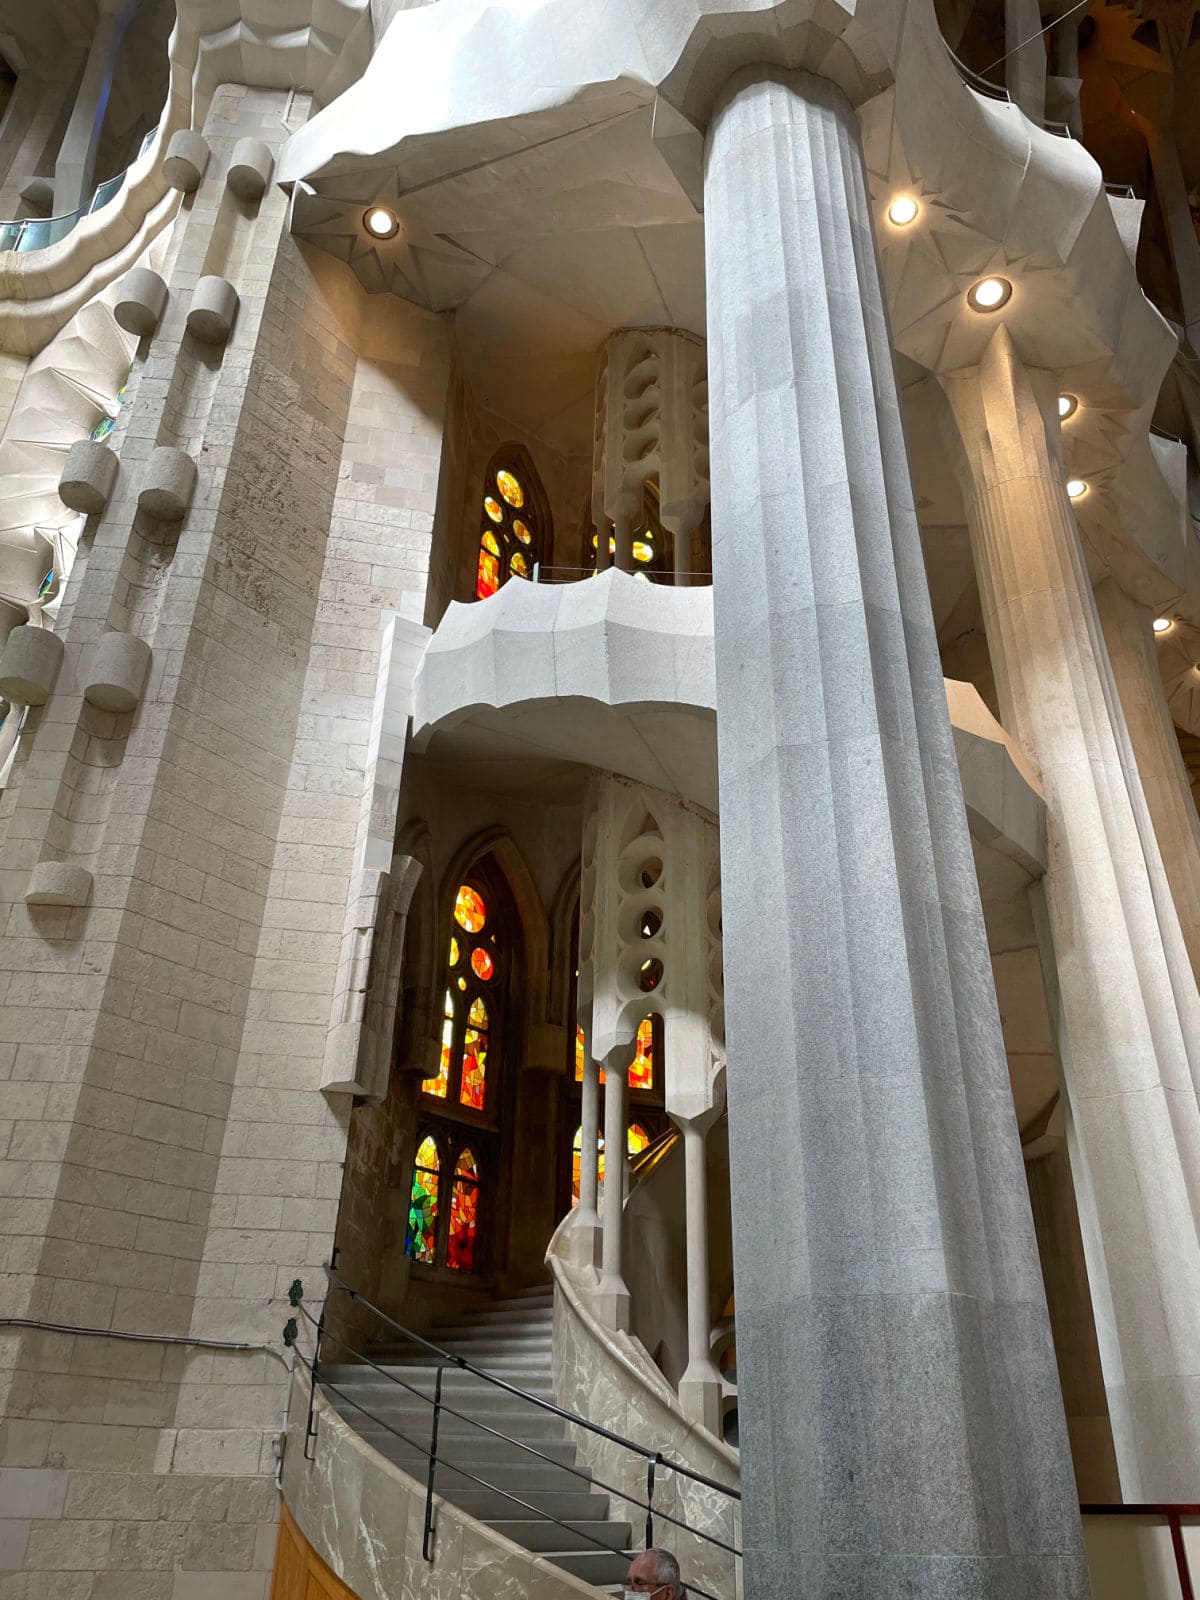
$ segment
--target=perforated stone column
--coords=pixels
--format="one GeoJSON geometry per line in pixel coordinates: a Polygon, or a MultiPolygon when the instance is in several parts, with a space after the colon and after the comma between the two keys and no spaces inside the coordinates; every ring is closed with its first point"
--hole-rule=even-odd
{"type": "Polygon", "coordinates": [[[855,113],[837,88],[810,75],[757,67],[736,75],[721,98],[707,137],[704,186],[710,373],[713,538],[727,1037],[746,1593],[762,1600],[834,1594],[1012,1598],[1085,1596],[1087,1587],[1062,1409],[985,938],[915,520],[855,113]]]}
{"type": "Polygon", "coordinates": [[[1081,544],[1064,486],[1054,373],[1029,373],[1001,327],[978,368],[944,379],[963,446],[961,473],[983,612],[1003,720],[1041,769],[1050,834],[1045,900],[1061,998],[1060,1050],[1073,1132],[1071,1157],[1122,1488],[1130,1501],[1172,1501],[1191,1496],[1200,1477],[1200,1251],[1195,1223],[1200,1210],[1200,1005],[1099,624],[1081,544]]]}
{"type": "Polygon", "coordinates": [[[1095,595],[1104,638],[1156,836],[1194,973],[1200,977],[1200,822],[1159,671],[1151,611],[1130,598],[1111,577],[1096,587],[1095,595]]]}

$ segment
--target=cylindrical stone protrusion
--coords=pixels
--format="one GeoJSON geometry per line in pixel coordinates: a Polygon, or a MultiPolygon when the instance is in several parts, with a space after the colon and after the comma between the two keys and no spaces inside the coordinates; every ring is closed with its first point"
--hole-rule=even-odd
{"type": "Polygon", "coordinates": [[[196,484],[196,465],[184,450],[169,446],[158,446],[149,458],[138,499],[139,508],[164,521],[180,521],[187,511],[196,484]]]}
{"type": "Polygon", "coordinates": [[[64,648],[61,638],[49,630],[21,624],[12,630],[7,639],[0,662],[0,694],[13,702],[38,706],[46,702],[52,693],[63,658],[64,648]]]}
{"type": "Polygon", "coordinates": [[[27,621],[28,613],[25,607],[9,601],[0,600],[0,651],[13,630],[27,621]]]}
{"type": "Polygon", "coordinates": [[[263,141],[252,138],[244,138],[235,143],[227,172],[227,185],[232,192],[243,200],[254,201],[261,198],[269,182],[273,165],[272,151],[263,141]]]}
{"type": "Polygon", "coordinates": [[[84,698],[91,704],[103,710],[116,713],[125,713],[134,709],[141,699],[151,663],[151,648],[140,636],[120,631],[110,631],[103,635],[94,649],[86,684],[83,689],[84,698]]]}
{"type": "Polygon", "coordinates": [[[86,905],[90,899],[93,881],[91,872],[80,866],[60,861],[48,860],[37,863],[32,870],[24,898],[28,905],[79,907],[86,905]]]}
{"type": "Polygon", "coordinates": [[[203,277],[196,283],[186,321],[187,331],[202,342],[222,345],[229,338],[238,305],[238,295],[232,284],[223,277],[213,275],[203,277]]]}
{"type": "Polygon", "coordinates": [[[185,193],[193,192],[199,185],[209,161],[210,149],[202,135],[190,129],[180,129],[172,136],[163,163],[163,172],[169,184],[185,193]]]}
{"type": "Polygon", "coordinates": [[[155,333],[165,308],[168,296],[167,284],[159,274],[147,267],[134,267],[124,276],[114,308],[114,316],[119,326],[139,337],[155,333]]]}
{"type": "Polygon", "coordinates": [[[101,512],[107,504],[117,477],[118,459],[102,441],[83,439],[71,444],[59,482],[59,497],[68,508],[91,515],[101,512]]]}

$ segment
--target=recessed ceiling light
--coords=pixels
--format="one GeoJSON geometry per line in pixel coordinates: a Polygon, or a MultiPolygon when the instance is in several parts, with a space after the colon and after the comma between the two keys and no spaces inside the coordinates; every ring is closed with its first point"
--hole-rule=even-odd
{"type": "Polygon", "coordinates": [[[1063,393],[1058,396],[1058,413],[1061,420],[1065,420],[1074,414],[1078,408],[1079,402],[1077,397],[1068,393],[1063,393]]]}
{"type": "Polygon", "coordinates": [[[998,309],[1006,303],[1012,294],[1012,285],[1007,279],[996,277],[987,277],[980,280],[968,291],[967,299],[972,308],[981,311],[990,312],[998,309]]]}
{"type": "Polygon", "coordinates": [[[1088,489],[1088,484],[1083,480],[1072,478],[1066,482],[1066,491],[1070,500],[1076,500],[1085,495],[1088,489]]]}
{"type": "Polygon", "coordinates": [[[1152,625],[1153,631],[1157,634],[1162,634],[1169,630],[1172,626],[1172,619],[1160,616],[1153,619],[1152,625]]]}
{"type": "Polygon", "coordinates": [[[919,209],[917,201],[910,196],[902,195],[894,199],[889,206],[887,212],[888,220],[896,226],[904,227],[912,223],[918,215],[919,209]]]}
{"type": "Polygon", "coordinates": [[[387,239],[394,237],[399,231],[399,220],[393,212],[382,206],[372,206],[364,213],[363,220],[364,227],[374,238],[387,239]]]}

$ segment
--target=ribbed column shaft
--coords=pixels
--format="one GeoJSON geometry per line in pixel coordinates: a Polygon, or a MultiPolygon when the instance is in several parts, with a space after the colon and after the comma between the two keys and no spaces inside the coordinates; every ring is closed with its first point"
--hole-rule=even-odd
{"type": "Polygon", "coordinates": [[[913,1594],[1029,1600],[1087,1594],[1064,1422],[977,887],[946,706],[906,458],[856,118],[840,90],[813,76],[760,67],[734,77],[707,136],[705,187],[717,692],[727,1038],[747,1593],[755,1600],[913,1594]]]}
{"type": "Polygon", "coordinates": [[[1051,846],[1044,893],[1060,992],[1060,1050],[1071,1115],[1072,1161],[1123,1494],[1132,1501],[1187,1499],[1200,1479],[1200,1257],[1200,1119],[1195,1086],[1200,1076],[1200,1006],[1102,636],[1076,523],[1064,488],[1053,375],[1029,375],[1001,327],[979,368],[944,380],[964,447],[962,477],[982,606],[1003,720],[1041,769],[1051,846]]]}
{"type": "Polygon", "coordinates": [[[1200,978],[1200,817],[1192,793],[1158,665],[1151,611],[1132,600],[1111,577],[1096,587],[1095,595],[1105,642],[1156,837],[1194,974],[1200,978]]]}

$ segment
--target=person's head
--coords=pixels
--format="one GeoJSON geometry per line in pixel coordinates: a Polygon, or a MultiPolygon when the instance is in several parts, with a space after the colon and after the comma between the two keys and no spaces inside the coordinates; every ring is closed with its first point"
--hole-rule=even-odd
{"type": "Polygon", "coordinates": [[[626,1600],[643,1600],[643,1597],[653,1596],[655,1600],[686,1600],[678,1563],[673,1555],[664,1550],[651,1548],[635,1557],[631,1562],[625,1582],[626,1600]]]}

